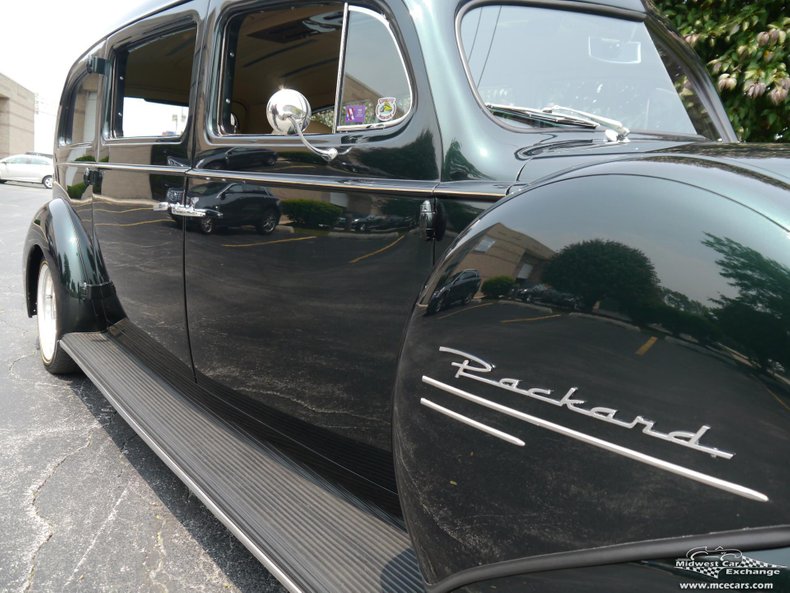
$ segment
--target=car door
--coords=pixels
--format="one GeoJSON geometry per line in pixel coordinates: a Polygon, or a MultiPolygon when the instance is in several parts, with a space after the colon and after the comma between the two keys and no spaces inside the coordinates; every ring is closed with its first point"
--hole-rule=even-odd
{"type": "Polygon", "coordinates": [[[187,233],[185,250],[188,315],[197,381],[296,444],[391,492],[391,393],[401,335],[408,315],[432,263],[432,246],[416,226],[422,202],[430,201],[438,176],[436,136],[428,110],[429,100],[417,106],[414,78],[423,74],[402,58],[403,32],[378,12],[337,3],[248,3],[242,8],[229,2],[215,2],[209,21],[222,35],[210,50],[214,61],[209,70],[225,74],[210,86],[203,107],[208,134],[197,137],[196,169],[189,174],[190,190],[221,180],[235,180],[245,188],[245,211],[277,217],[276,223],[225,229],[222,234],[187,233]],[[300,90],[311,104],[313,115],[304,137],[317,150],[338,149],[337,158],[328,158],[305,146],[296,135],[275,135],[266,117],[266,102],[280,87],[300,90]],[[350,212],[356,216],[399,217],[408,223],[362,233],[341,222],[350,212]]]}
{"type": "Polygon", "coordinates": [[[191,118],[199,60],[198,25],[204,3],[190,2],[157,14],[125,28],[108,39],[104,97],[105,119],[98,160],[94,165],[94,230],[109,277],[113,281],[123,312],[106,312],[118,334],[140,355],[178,378],[193,379],[186,329],[183,294],[183,220],[172,213],[171,206],[183,199],[186,174],[190,164],[191,118]]]}
{"type": "Polygon", "coordinates": [[[26,181],[29,174],[29,157],[20,155],[18,156],[11,157],[5,160],[5,172],[3,173],[3,177],[10,180],[21,181],[26,181]]]}

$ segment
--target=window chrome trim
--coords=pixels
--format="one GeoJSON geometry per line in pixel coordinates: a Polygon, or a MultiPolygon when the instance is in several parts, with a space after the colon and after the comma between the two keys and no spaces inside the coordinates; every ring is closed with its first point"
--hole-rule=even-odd
{"type": "MultiPolygon", "coordinates": [[[[414,104],[414,86],[400,45],[387,19],[379,13],[369,9],[357,6],[348,6],[348,17],[350,20],[350,12],[356,12],[369,16],[384,25],[397,51],[401,66],[405,75],[409,92],[409,110],[401,116],[388,122],[383,122],[367,124],[343,125],[336,126],[336,131],[341,132],[357,130],[378,129],[388,128],[396,125],[402,122],[411,114],[414,104]]],[[[337,99],[335,108],[336,120],[339,118],[340,110],[340,102],[342,98],[342,90],[341,86],[342,80],[339,80],[337,92],[337,99]]],[[[343,54],[339,70],[345,73],[345,57],[343,54]]],[[[347,42],[347,33],[344,39],[343,51],[347,42]]],[[[345,22],[343,27],[347,26],[345,22]]]]}
{"type": "Polygon", "coordinates": [[[338,130],[339,108],[341,99],[342,83],[345,71],[345,61],[347,42],[348,26],[348,22],[350,14],[350,8],[348,3],[345,3],[344,7],[343,20],[338,68],[336,80],[336,85],[334,106],[334,115],[332,125],[332,133],[336,134],[338,130]]]}

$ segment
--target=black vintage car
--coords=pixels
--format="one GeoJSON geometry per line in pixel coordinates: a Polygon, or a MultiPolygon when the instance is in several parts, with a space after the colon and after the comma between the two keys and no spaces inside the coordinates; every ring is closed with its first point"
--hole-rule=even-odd
{"type": "Polygon", "coordinates": [[[785,147],[740,144],[696,55],[638,0],[489,1],[367,0],[363,2],[187,0],[154,4],[92,45],[68,75],[59,112],[53,199],[37,213],[30,227],[24,258],[28,314],[37,315],[43,364],[54,374],[82,369],[148,444],[291,592],[657,592],[710,583],[788,588],[790,540],[790,258],[790,155],[785,147]],[[252,189],[253,225],[268,204],[280,205],[279,223],[259,237],[231,224],[217,240],[186,230],[209,215],[205,197],[236,184],[252,189]],[[427,315],[433,297],[466,270],[474,270],[487,298],[443,315],[427,315]],[[369,234],[336,225],[345,215],[420,221],[369,234]],[[513,299],[513,287],[542,285],[575,306],[513,299]],[[158,124],[152,108],[173,110],[178,129],[158,124]]]}

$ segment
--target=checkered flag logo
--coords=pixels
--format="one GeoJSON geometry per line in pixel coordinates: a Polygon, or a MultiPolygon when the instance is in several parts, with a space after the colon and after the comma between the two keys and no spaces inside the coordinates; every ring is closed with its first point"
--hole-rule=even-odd
{"type": "Polygon", "coordinates": [[[743,556],[739,565],[740,568],[785,568],[781,566],[757,560],[749,557],[743,556]]]}
{"type": "Polygon", "coordinates": [[[685,566],[683,568],[694,572],[702,574],[711,578],[718,579],[719,573],[724,567],[718,565],[718,561],[704,562],[696,561],[695,565],[685,566]]]}
{"type": "Polygon", "coordinates": [[[740,550],[734,549],[726,549],[720,546],[711,550],[706,546],[689,550],[685,558],[676,559],[676,567],[685,570],[695,572],[714,579],[718,579],[721,572],[726,568],[753,569],[786,568],[786,567],[765,562],[744,556],[740,550]]]}

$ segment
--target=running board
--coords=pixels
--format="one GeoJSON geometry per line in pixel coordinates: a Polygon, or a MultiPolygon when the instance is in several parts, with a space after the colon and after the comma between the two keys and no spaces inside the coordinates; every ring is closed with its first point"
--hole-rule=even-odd
{"type": "Polygon", "coordinates": [[[227,528],[248,548],[291,593],[423,593],[424,586],[407,533],[388,516],[283,455],[274,448],[255,439],[192,399],[187,398],[154,374],[106,333],[72,333],[63,337],[60,344],[136,432],[227,528]]]}

